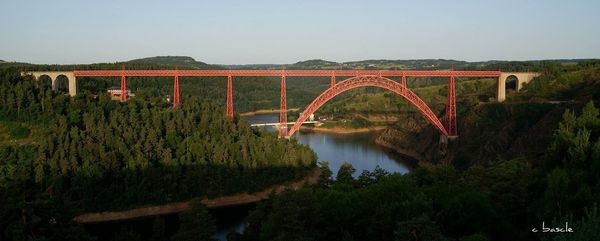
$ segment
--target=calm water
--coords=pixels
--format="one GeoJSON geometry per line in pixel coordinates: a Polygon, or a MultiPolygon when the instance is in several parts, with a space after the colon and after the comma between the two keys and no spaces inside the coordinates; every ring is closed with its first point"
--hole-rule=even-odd
{"type": "MultiPolygon", "coordinates": [[[[329,162],[330,168],[335,175],[344,161],[349,162],[357,170],[355,174],[357,176],[364,170],[373,170],[377,165],[382,168],[391,172],[408,173],[408,167],[405,160],[400,156],[385,150],[375,144],[373,140],[377,137],[377,133],[341,134],[317,133],[299,132],[293,137],[301,143],[307,145],[313,149],[317,155],[320,162],[325,160],[329,162]]],[[[279,114],[261,114],[260,115],[248,116],[244,117],[250,124],[271,123],[278,122],[279,114]]],[[[274,131],[274,127],[267,127],[268,130],[274,131]]]]}
{"type": "MultiPolygon", "coordinates": [[[[330,168],[335,175],[344,161],[350,162],[356,170],[355,176],[358,176],[364,170],[373,170],[377,165],[390,172],[407,173],[409,170],[406,160],[400,156],[386,151],[374,143],[377,133],[345,134],[313,133],[301,132],[292,137],[301,143],[310,146],[316,153],[319,161],[328,160],[330,168]]],[[[220,240],[226,240],[226,235],[231,231],[242,232],[245,226],[245,220],[248,210],[241,210],[242,215],[232,215],[232,221],[223,220],[218,232],[214,237],[220,240]]],[[[279,114],[259,114],[261,115],[247,116],[243,117],[251,124],[270,123],[278,122],[279,114]]],[[[265,127],[269,130],[274,131],[274,127],[265,127]]],[[[223,217],[218,216],[216,218],[219,222],[223,217]]]]}
{"type": "MultiPolygon", "coordinates": [[[[293,137],[301,143],[310,146],[316,153],[319,161],[327,160],[335,176],[343,162],[346,161],[353,165],[356,170],[355,176],[359,175],[364,170],[373,170],[377,165],[390,172],[408,173],[409,169],[402,157],[386,151],[374,143],[375,133],[343,135],[324,133],[312,133],[300,132],[293,137]]],[[[218,231],[213,237],[219,240],[226,240],[227,234],[233,231],[240,233],[245,229],[249,212],[255,208],[254,204],[210,210],[216,221],[218,231]]],[[[153,217],[149,218],[117,222],[87,225],[88,230],[98,236],[100,240],[106,240],[123,227],[133,228],[136,232],[146,235],[142,238],[149,238],[152,227],[153,217]]],[[[278,114],[263,114],[244,117],[249,123],[271,123],[278,122],[278,114]]],[[[164,216],[166,225],[167,234],[173,234],[177,228],[178,219],[176,214],[164,216]]],[[[274,127],[267,127],[268,130],[274,131],[274,127]]]]}

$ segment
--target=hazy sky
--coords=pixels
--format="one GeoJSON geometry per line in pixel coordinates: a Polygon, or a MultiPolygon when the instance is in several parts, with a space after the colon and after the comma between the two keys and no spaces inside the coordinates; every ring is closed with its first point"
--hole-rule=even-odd
{"type": "Polygon", "coordinates": [[[516,60],[563,58],[600,58],[600,0],[542,0],[538,1],[518,0],[489,1],[485,0],[358,1],[318,0],[229,1],[105,0],[90,1],[40,0],[0,0],[0,60],[39,63],[81,63],[112,62],[161,55],[185,55],[209,63],[232,64],[265,63],[289,63],[316,58],[342,62],[367,59],[397,59],[442,58],[474,61],[495,59],[516,60]]]}

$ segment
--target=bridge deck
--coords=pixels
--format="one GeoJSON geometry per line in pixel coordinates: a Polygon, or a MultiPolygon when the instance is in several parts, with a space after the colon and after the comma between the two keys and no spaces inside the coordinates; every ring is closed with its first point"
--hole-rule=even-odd
{"type": "Polygon", "coordinates": [[[74,70],[74,75],[78,77],[91,76],[183,76],[283,76],[351,76],[368,75],[389,76],[398,76],[417,77],[421,76],[434,77],[447,77],[451,76],[458,77],[500,77],[501,71],[464,71],[442,70],[74,70]]]}

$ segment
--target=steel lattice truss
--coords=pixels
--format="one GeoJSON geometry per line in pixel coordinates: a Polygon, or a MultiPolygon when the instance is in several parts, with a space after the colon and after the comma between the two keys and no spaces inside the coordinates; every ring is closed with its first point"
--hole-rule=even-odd
{"type": "Polygon", "coordinates": [[[128,77],[143,76],[173,76],[177,75],[181,77],[190,76],[283,76],[354,76],[366,75],[387,76],[427,77],[499,77],[501,72],[499,71],[464,71],[442,70],[75,70],[73,74],[77,77],[92,76],[113,76],[118,77],[123,75],[128,77]]]}
{"type": "Polygon", "coordinates": [[[289,136],[293,135],[296,131],[298,131],[303,122],[307,120],[315,111],[334,97],[348,90],[360,87],[372,86],[387,89],[401,96],[418,109],[432,125],[437,128],[442,135],[449,135],[447,130],[438,118],[422,99],[421,99],[413,92],[405,86],[388,78],[370,75],[371,76],[358,76],[347,79],[336,84],[333,88],[329,88],[315,99],[300,115],[298,119],[288,132],[289,136]]]}
{"type": "Polygon", "coordinates": [[[127,77],[174,77],[174,87],[173,106],[177,107],[180,103],[180,94],[179,81],[180,77],[194,76],[198,77],[207,76],[227,76],[227,107],[226,116],[233,119],[233,76],[276,76],[281,78],[280,109],[280,121],[279,136],[286,137],[293,135],[307,118],[332,98],[348,90],[359,87],[372,86],[383,88],[391,91],[401,96],[418,109],[431,124],[444,136],[457,136],[456,126],[455,77],[500,77],[501,71],[465,71],[443,70],[76,70],[72,73],[77,77],[92,77],[109,76],[121,77],[121,100],[126,101],[128,97],[127,82],[127,77]],[[286,76],[322,76],[331,77],[330,87],[320,95],[305,109],[292,127],[288,130],[287,122],[286,89],[286,76]],[[406,86],[406,77],[449,77],[445,121],[445,126],[431,110],[428,105],[406,86]],[[337,76],[350,78],[338,83],[335,81],[337,76]],[[393,76],[401,77],[401,82],[399,83],[388,78],[393,76]]]}

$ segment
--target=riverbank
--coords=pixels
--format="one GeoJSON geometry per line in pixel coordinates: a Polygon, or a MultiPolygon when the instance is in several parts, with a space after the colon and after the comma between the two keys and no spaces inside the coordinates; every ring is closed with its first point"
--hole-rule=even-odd
{"type": "Polygon", "coordinates": [[[406,157],[410,159],[416,164],[416,166],[422,167],[426,167],[431,166],[431,163],[424,161],[422,156],[416,152],[414,151],[403,149],[393,145],[392,144],[385,141],[380,138],[375,138],[375,142],[377,145],[394,152],[398,154],[406,157]]]}
{"type": "MultiPolygon", "coordinates": [[[[249,116],[261,114],[271,114],[280,113],[280,109],[264,109],[262,110],[258,110],[250,112],[245,112],[238,114],[241,116],[249,116]]],[[[287,109],[287,112],[298,112],[299,110],[299,108],[290,108],[292,109],[287,109]]]]}
{"type": "Polygon", "coordinates": [[[334,127],[330,128],[316,127],[309,127],[302,126],[299,131],[308,132],[328,133],[335,134],[350,134],[365,133],[370,132],[381,131],[387,128],[387,126],[376,126],[364,128],[350,128],[334,127]]]}
{"type": "MultiPolygon", "coordinates": [[[[165,204],[131,209],[122,211],[110,211],[94,213],[89,213],[76,216],[73,220],[80,223],[95,223],[126,220],[151,216],[165,215],[182,212],[189,208],[189,200],[187,201],[177,202],[165,204]]],[[[320,172],[320,168],[315,168],[306,178],[292,182],[273,186],[262,191],[253,193],[240,193],[222,197],[206,199],[202,199],[202,203],[209,208],[217,208],[233,206],[237,206],[245,204],[254,203],[268,198],[273,193],[279,193],[287,189],[296,190],[307,184],[313,184],[317,183],[320,172]]]]}

